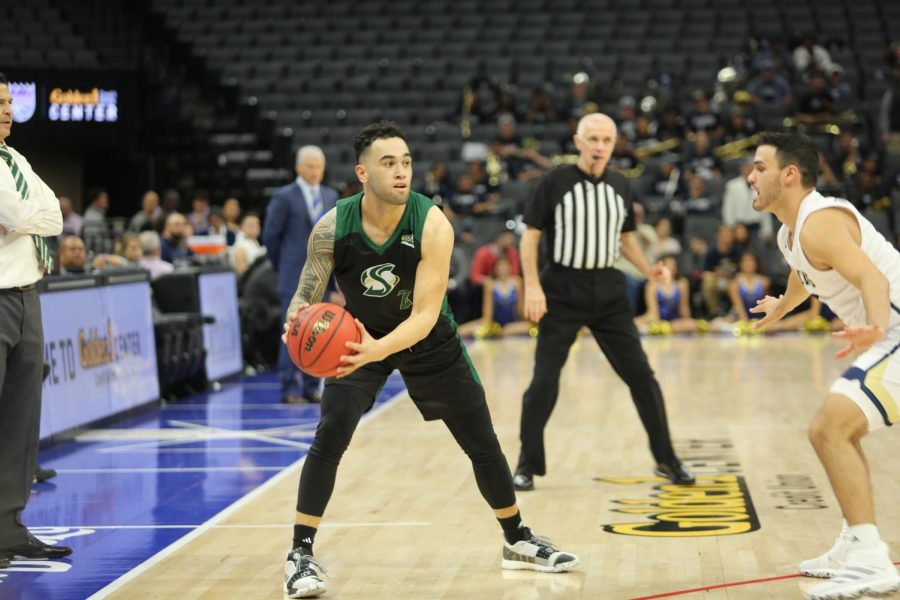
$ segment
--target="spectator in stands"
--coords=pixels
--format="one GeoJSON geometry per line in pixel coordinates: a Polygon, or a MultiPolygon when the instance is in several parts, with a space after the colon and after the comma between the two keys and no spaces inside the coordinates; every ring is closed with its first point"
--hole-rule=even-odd
{"type": "Polygon", "coordinates": [[[769,292],[770,282],[769,278],[759,274],[759,264],[757,256],[751,252],[744,252],[741,256],[739,264],[739,271],[729,284],[728,293],[732,308],[732,318],[742,322],[748,321],[751,316],[750,309],[756,306],[758,301],[763,299],[769,292]]]}
{"type": "Polygon", "coordinates": [[[688,190],[683,202],[687,214],[712,214],[716,212],[720,209],[720,199],[708,192],[706,181],[701,177],[697,176],[688,177],[688,190]]]}
{"type": "Polygon", "coordinates": [[[794,51],[793,56],[795,66],[799,75],[809,70],[816,70],[822,72],[828,72],[832,65],[832,61],[830,55],[826,49],[816,43],[816,36],[812,33],[805,33],[802,38],[801,43],[794,51]]]}
{"type": "Polygon", "coordinates": [[[498,234],[493,243],[485,244],[476,250],[470,262],[468,287],[469,315],[470,319],[478,318],[481,314],[481,303],[483,296],[483,286],[486,278],[491,277],[494,271],[494,265],[497,259],[501,257],[509,260],[513,276],[521,276],[521,268],[518,251],[515,245],[515,234],[510,231],[503,231],[498,234]]]}
{"type": "MultiPolygon", "coordinates": [[[[283,312],[285,316],[298,285],[301,271],[307,257],[307,242],[313,227],[321,217],[334,207],[338,198],[337,191],[322,184],[326,164],[324,152],[316,146],[303,146],[298,150],[295,162],[296,180],[276,191],[268,205],[262,238],[269,257],[278,274],[278,289],[281,296],[283,312]]],[[[300,374],[289,355],[286,346],[282,345],[278,361],[282,401],[287,403],[318,402],[321,398],[320,379],[303,374],[302,388],[297,378],[300,374]]]]}
{"type": "Polygon", "coordinates": [[[682,172],[673,161],[663,160],[659,165],[650,185],[650,190],[653,195],[661,196],[670,202],[675,198],[681,199],[686,193],[686,186],[682,177],[682,172]]]}
{"type": "Polygon", "coordinates": [[[95,256],[91,263],[93,269],[121,268],[136,267],[140,266],[140,260],[143,256],[143,249],[137,233],[129,232],[124,234],[115,244],[115,250],[113,254],[99,254],[95,256]]]}
{"type": "Polygon", "coordinates": [[[896,156],[900,154],[900,56],[900,50],[894,50],[890,84],[883,95],[878,116],[878,129],[882,140],[889,153],[896,156]]]}
{"type": "Polygon", "coordinates": [[[84,242],[79,236],[68,236],[61,239],[59,249],[58,275],[81,275],[86,273],[86,251],[84,242]]]}
{"type": "Polygon", "coordinates": [[[708,243],[703,237],[696,235],[690,238],[686,252],[681,256],[681,272],[685,273],[690,285],[692,314],[697,315],[705,314],[701,290],[705,263],[709,250],[708,243]]]}
{"type": "Polygon", "coordinates": [[[488,123],[494,121],[498,114],[498,104],[500,93],[500,88],[496,83],[486,72],[486,67],[482,63],[478,69],[478,73],[471,79],[463,92],[461,100],[459,113],[463,119],[467,114],[470,120],[479,123],[488,123]]]}
{"type": "Polygon", "coordinates": [[[683,119],[677,110],[673,107],[667,107],[663,112],[660,122],[656,130],[656,135],[660,141],[664,141],[672,139],[681,140],[685,138],[685,127],[683,119]]]}
{"type": "MultiPolygon", "coordinates": [[[[626,297],[632,309],[633,314],[637,315],[642,309],[641,295],[645,285],[648,280],[646,275],[621,254],[613,266],[624,273],[626,278],[626,297]]],[[[645,211],[643,205],[637,202],[632,202],[632,214],[635,226],[634,236],[643,255],[649,264],[655,264],[651,261],[653,248],[659,241],[654,227],[645,222],[645,211]]]]}
{"type": "Polygon", "coordinates": [[[722,121],[718,114],[712,111],[707,94],[701,90],[696,90],[691,94],[692,104],[692,108],[688,113],[686,120],[688,130],[693,133],[705,132],[711,137],[715,139],[720,139],[723,133],[722,121]]]}
{"type": "Polygon", "coordinates": [[[788,80],[781,74],[776,72],[774,63],[770,61],[762,62],[762,69],[760,73],[750,80],[747,86],[747,90],[752,96],[755,103],[773,106],[780,106],[786,109],[792,106],[793,102],[792,88],[788,80]]]}
{"type": "Polygon", "coordinates": [[[499,183],[491,180],[486,171],[484,161],[472,160],[466,164],[466,174],[472,179],[476,193],[490,197],[492,195],[500,195],[500,190],[499,183]]]}
{"type": "Polygon", "coordinates": [[[669,255],[661,258],[662,263],[671,273],[671,280],[664,282],[648,282],[644,291],[644,296],[646,311],[643,315],[636,317],[635,321],[642,333],[660,334],[697,332],[701,325],[691,317],[689,281],[678,272],[678,262],[674,256],[669,255]]]}
{"type": "MultiPolygon", "coordinates": [[[[249,244],[254,250],[251,255],[257,255],[266,252],[266,248],[261,245],[259,241],[262,229],[259,216],[256,212],[250,211],[243,216],[240,225],[240,230],[236,236],[235,245],[240,243],[249,244]]],[[[251,262],[256,256],[252,256],[248,258],[251,262]]]]}
{"type": "Polygon", "coordinates": [[[166,262],[173,263],[180,259],[185,259],[192,254],[187,245],[188,233],[188,224],[183,214],[175,212],[169,214],[165,217],[163,230],[160,241],[161,245],[161,258],[166,262]]]}
{"type": "Polygon", "coordinates": [[[843,129],[838,139],[837,148],[832,151],[830,161],[836,177],[841,180],[856,173],[862,167],[863,157],[866,152],[859,139],[851,129],[843,129]]]}
{"type": "Polygon", "coordinates": [[[241,208],[240,201],[234,197],[230,197],[224,201],[222,209],[226,227],[236,236],[240,230],[241,208]]]}
{"type": "Polygon", "coordinates": [[[469,281],[474,286],[482,286],[486,278],[491,276],[494,270],[494,263],[501,257],[505,258],[510,264],[512,276],[521,276],[521,269],[518,251],[515,245],[515,234],[510,231],[503,231],[496,236],[494,242],[485,245],[476,250],[472,258],[469,274],[469,281]]]}
{"type": "Polygon", "coordinates": [[[586,105],[590,104],[589,93],[589,86],[590,80],[586,73],[580,72],[574,75],[562,113],[568,119],[574,118],[576,121],[588,113],[585,109],[586,105]]]}
{"type": "Polygon", "coordinates": [[[722,224],[717,230],[716,239],[716,244],[707,254],[704,261],[701,290],[708,314],[713,317],[722,316],[725,312],[722,307],[721,302],[722,298],[727,296],[730,283],[736,272],[740,259],[740,252],[733,242],[733,236],[731,228],[722,224]]]}
{"type": "Polygon", "coordinates": [[[857,101],[857,96],[853,89],[844,77],[844,70],[841,65],[834,63],[828,73],[829,80],[828,82],[829,92],[832,98],[833,108],[834,112],[842,112],[853,108],[857,101]]]}
{"type": "Polygon", "coordinates": [[[524,145],[520,136],[518,135],[514,115],[504,114],[499,117],[497,134],[490,144],[490,152],[501,160],[503,170],[509,179],[530,180],[541,176],[544,170],[551,166],[551,161],[540,154],[536,148],[524,145]]]}
{"type": "Polygon", "coordinates": [[[468,287],[467,283],[469,268],[469,262],[460,240],[457,239],[452,251],[447,292],[448,300],[454,317],[460,322],[468,320],[469,309],[468,304],[468,287]]]}
{"type": "Polygon", "coordinates": [[[634,129],[634,138],[633,142],[636,149],[654,145],[660,143],[655,134],[655,124],[647,115],[641,115],[635,120],[634,129]]]}
{"type": "Polygon", "coordinates": [[[437,202],[444,202],[449,200],[453,193],[454,189],[449,170],[445,162],[439,161],[433,164],[431,169],[426,173],[423,192],[437,202]]]}
{"type": "Polygon", "coordinates": [[[722,206],[722,222],[730,228],[742,223],[746,226],[752,237],[756,237],[769,242],[773,237],[773,229],[771,217],[768,213],[755,211],[752,206],[753,193],[747,179],[753,168],[752,158],[747,157],[741,164],[739,175],[726,182],[722,206]]]}
{"type": "Polygon", "coordinates": [[[619,100],[616,121],[620,137],[626,137],[632,144],[636,138],[636,118],[637,110],[635,98],[629,95],[625,95],[619,100]]]}
{"type": "Polygon", "coordinates": [[[543,86],[536,87],[532,94],[530,105],[525,117],[525,122],[533,124],[545,124],[561,121],[555,108],[547,91],[543,86]]]}
{"type": "Polygon", "coordinates": [[[161,214],[159,195],[153,190],[148,190],[143,195],[141,201],[141,210],[134,215],[129,221],[128,230],[137,233],[145,230],[154,229],[161,214]]]}
{"type": "Polygon", "coordinates": [[[209,224],[210,201],[208,196],[203,192],[198,192],[194,197],[192,204],[192,210],[188,216],[188,220],[192,227],[195,235],[204,235],[208,232],[209,224]]]}
{"type": "Polygon", "coordinates": [[[524,319],[524,298],[521,277],[512,274],[512,268],[507,258],[499,257],[495,261],[492,275],[484,279],[482,298],[481,318],[459,325],[459,336],[468,336],[473,335],[479,338],[493,338],[527,333],[532,324],[524,319]]]}
{"type": "Polygon", "coordinates": [[[164,190],[161,202],[161,210],[162,214],[168,214],[172,212],[181,212],[180,195],[178,191],[172,188],[164,190]]]}
{"type": "Polygon", "coordinates": [[[631,141],[625,136],[617,136],[612,156],[608,162],[608,166],[613,169],[620,171],[628,171],[637,167],[640,163],[634,152],[631,141]]]}
{"type": "Polygon", "coordinates": [[[238,304],[241,327],[242,349],[245,362],[257,370],[273,366],[277,363],[282,322],[282,311],[281,300],[277,287],[278,276],[265,253],[255,255],[251,247],[244,244],[235,246],[231,255],[231,263],[238,276],[237,286],[239,299],[238,304]]]}
{"type": "Polygon", "coordinates": [[[760,49],[754,57],[752,64],[756,71],[761,71],[766,68],[771,68],[786,81],[792,79],[795,68],[793,57],[785,45],[784,39],[780,36],[776,36],[769,40],[763,40],[760,49]]]}
{"type": "Polygon", "coordinates": [[[61,212],[63,216],[63,226],[62,235],[65,236],[69,235],[80,236],[82,232],[83,224],[83,218],[74,211],[71,199],[66,196],[60,196],[58,197],[61,212]]]}
{"type": "Polygon", "coordinates": [[[654,264],[667,255],[676,256],[680,254],[682,250],[680,241],[676,238],[672,237],[672,230],[671,221],[666,217],[660,217],[655,224],[654,228],[656,235],[656,241],[651,244],[647,251],[647,256],[649,263],[654,264]]]}
{"type": "MultiPolygon", "coordinates": [[[[488,194],[476,190],[474,182],[468,174],[463,174],[456,179],[455,190],[448,202],[444,203],[444,211],[450,221],[454,223],[467,217],[482,215],[488,213],[496,207],[497,199],[496,195],[489,196],[488,194]]],[[[466,225],[460,221],[459,225],[466,225]]]]}
{"type": "Polygon", "coordinates": [[[172,272],[174,268],[172,264],[161,259],[161,242],[159,234],[154,231],[143,231],[139,234],[139,238],[142,250],[142,256],[138,262],[141,267],[150,272],[151,279],[154,279],[163,274],[172,272]]]}
{"type": "Polygon", "coordinates": [[[842,181],[836,175],[824,152],[818,151],[819,162],[818,175],[816,185],[816,190],[826,196],[847,197],[846,187],[842,181]]]}
{"type": "Polygon", "coordinates": [[[800,97],[797,108],[796,118],[798,122],[808,125],[818,125],[830,122],[833,118],[833,100],[825,84],[825,80],[821,72],[813,71],[809,78],[808,88],[800,97]]]}
{"type": "Polygon", "coordinates": [[[757,133],[757,127],[755,121],[747,116],[744,110],[736,107],[732,112],[725,130],[725,134],[722,140],[723,143],[729,143],[748,138],[757,133]]]}
{"type": "Polygon", "coordinates": [[[888,210],[892,205],[888,188],[882,184],[880,177],[868,170],[860,170],[852,181],[849,191],[849,200],[862,212],[888,210]]]}
{"type": "Polygon", "coordinates": [[[508,84],[504,83],[500,85],[500,94],[498,97],[498,114],[507,114],[512,115],[515,120],[518,121],[522,119],[522,115],[517,109],[515,96],[510,90],[508,84]]]}
{"type": "Polygon", "coordinates": [[[566,121],[569,131],[558,140],[558,144],[560,149],[560,154],[565,155],[578,155],[579,153],[574,141],[574,137],[576,133],[579,120],[577,117],[568,117],[566,121]]]}
{"type": "Polygon", "coordinates": [[[88,195],[88,207],[85,211],[83,217],[82,237],[84,238],[85,245],[93,251],[105,251],[110,249],[108,243],[109,229],[106,221],[105,214],[109,207],[109,199],[107,191],[101,188],[92,188],[88,195]]]}
{"type": "Polygon", "coordinates": [[[714,153],[710,136],[705,131],[700,131],[695,134],[695,138],[688,150],[684,163],[685,170],[689,171],[707,181],[718,180],[722,177],[722,165],[720,160],[714,153]]]}
{"type": "Polygon", "coordinates": [[[236,233],[229,229],[226,223],[222,209],[218,206],[214,206],[210,209],[208,221],[209,225],[207,231],[207,235],[221,237],[225,238],[226,246],[233,246],[236,238],[236,233]]]}

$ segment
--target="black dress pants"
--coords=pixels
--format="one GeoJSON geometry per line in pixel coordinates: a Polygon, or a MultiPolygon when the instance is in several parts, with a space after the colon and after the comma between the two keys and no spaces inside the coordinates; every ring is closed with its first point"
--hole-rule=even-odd
{"type": "MultiPolygon", "coordinates": [[[[547,471],[544,441],[544,429],[557,402],[560,373],[567,359],[570,348],[583,325],[588,327],[616,373],[628,386],[643,425],[648,434],[651,452],[657,462],[668,462],[675,459],[670,437],[662,392],[643,350],[626,295],[625,275],[616,269],[578,270],[553,266],[541,273],[542,286],[547,298],[548,312],[540,322],[532,381],[524,394],[520,428],[521,449],[517,469],[543,476],[547,471]]],[[[593,392],[597,397],[598,410],[602,410],[603,390],[593,392]]]]}

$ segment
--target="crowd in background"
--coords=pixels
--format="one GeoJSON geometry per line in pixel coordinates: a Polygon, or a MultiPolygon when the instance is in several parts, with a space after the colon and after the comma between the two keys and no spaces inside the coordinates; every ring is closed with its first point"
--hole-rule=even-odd
{"type": "MultiPolygon", "coordinates": [[[[648,286],[626,261],[620,261],[629,281],[628,295],[638,320],[647,332],[700,331],[750,319],[749,309],[759,297],[782,290],[788,273],[773,243],[772,219],[751,209],[752,192],[747,182],[756,133],[766,128],[786,126],[807,132],[820,151],[818,188],[822,193],[847,198],[888,238],[896,241],[895,213],[900,190],[900,52],[894,47],[888,57],[893,79],[878,107],[865,105],[844,78],[844,69],[808,34],[792,51],[778,38],[760,46],[739,78],[691,93],[685,106],[660,94],[651,102],[624,95],[613,104],[619,135],[610,165],[631,177],[638,240],[649,261],[666,260],[676,275],[670,287],[648,286]]],[[[522,230],[519,219],[531,188],[545,172],[576,154],[572,137],[579,117],[600,110],[606,91],[593,86],[589,74],[576,74],[563,102],[554,102],[544,88],[536,89],[528,106],[520,108],[505,86],[480,75],[463,92],[463,119],[497,125],[491,139],[470,138],[463,147],[463,170],[453,173],[445,161],[427,165],[418,188],[441,203],[458,236],[447,290],[462,332],[483,337],[526,332],[531,328],[521,318],[521,272],[514,235],[522,230]],[[533,137],[541,124],[567,122],[569,131],[558,139],[533,137]],[[518,133],[523,124],[532,136],[518,133]]],[[[256,212],[243,210],[238,198],[226,198],[214,205],[204,192],[195,195],[185,213],[177,190],[147,191],[140,200],[141,209],[128,220],[106,218],[111,199],[103,189],[90,190],[81,216],[67,197],[59,197],[65,228],[58,242],[58,274],[71,275],[111,268],[140,267],[156,277],[182,265],[226,261],[238,273],[241,309],[257,318],[280,319],[274,271],[260,242],[261,218],[256,212]]],[[[359,191],[355,181],[343,184],[344,196],[359,191]]],[[[805,317],[819,316],[819,306],[803,306],[805,317]]]]}

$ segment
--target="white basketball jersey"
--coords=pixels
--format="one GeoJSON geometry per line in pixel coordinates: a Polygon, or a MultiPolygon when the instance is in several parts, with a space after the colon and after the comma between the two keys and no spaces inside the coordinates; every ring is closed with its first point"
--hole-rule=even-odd
{"type": "Polygon", "coordinates": [[[811,265],[802,249],[801,234],[803,226],[809,215],[816,211],[829,208],[839,208],[852,214],[859,224],[861,236],[860,244],[863,251],[890,283],[891,309],[889,327],[900,325],[900,253],[856,209],[851,203],[843,199],[822,196],[818,191],[812,191],[801,203],[792,240],[788,227],[783,224],[778,233],[777,243],[786,260],[809,292],[817,296],[848,326],[856,327],[867,324],[866,313],[861,292],[833,269],[821,271],[811,265]]]}

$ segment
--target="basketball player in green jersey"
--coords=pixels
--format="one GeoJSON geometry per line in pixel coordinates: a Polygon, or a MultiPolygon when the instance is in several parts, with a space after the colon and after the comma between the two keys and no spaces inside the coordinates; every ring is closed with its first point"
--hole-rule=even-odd
{"type": "Polygon", "coordinates": [[[565,572],[580,563],[577,556],[561,551],[523,525],[515,499],[511,473],[494,432],[483,389],[459,336],[445,296],[454,236],[451,225],[429,198],[411,191],[412,159],[402,132],[394,123],[380,122],[364,128],[353,141],[357,159],[356,173],[364,192],[341,201],[318,222],[310,236],[307,259],[291,307],[285,332],[305,305],[320,302],[333,272],[347,301],[347,309],[356,318],[362,339],[359,343],[347,342],[348,352],[338,377],[326,380],[318,428],[300,477],[293,545],[285,564],[284,591],[290,598],[316,597],[327,589],[325,569],[313,555],[313,540],[334,487],[338,464],[362,415],[371,407],[381,386],[394,368],[400,371],[410,396],[425,420],[442,420],[472,462],[478,488],[500,522],[504,537],[502,568],[565,572]]]}

